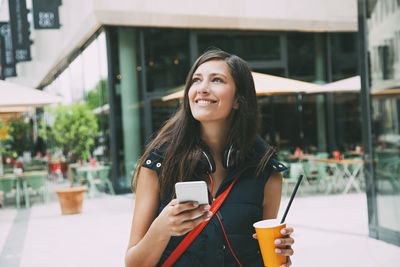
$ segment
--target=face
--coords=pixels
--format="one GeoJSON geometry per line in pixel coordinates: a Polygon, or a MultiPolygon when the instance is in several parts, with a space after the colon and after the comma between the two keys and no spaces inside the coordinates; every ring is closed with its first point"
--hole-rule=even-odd
{"type": "Polygon", "coordinates": [[[223,121],[228,120],[234,109],[238,109],[239,106],[235,97],[235,86],[233,78],[230,73],[229,68],[225,61],[221,60],[212,60],[206,62],[199,66],[193,75],[192,80],[192,84],[188,93],[190,107],[193,117],[200,122],[223,121]]]}

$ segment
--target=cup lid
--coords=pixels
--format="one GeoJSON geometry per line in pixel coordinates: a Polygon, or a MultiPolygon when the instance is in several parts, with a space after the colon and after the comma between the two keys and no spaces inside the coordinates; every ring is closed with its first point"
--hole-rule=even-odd
{"type": "Polygon", "coordinates": [[[286,223],[279,223],[281,222],[277,219],[267,219],[269,220],[265,220],[259,221],[253,224],[253,227],[256,228],[272,228],[278,226],[284,225],[286,223]]]}

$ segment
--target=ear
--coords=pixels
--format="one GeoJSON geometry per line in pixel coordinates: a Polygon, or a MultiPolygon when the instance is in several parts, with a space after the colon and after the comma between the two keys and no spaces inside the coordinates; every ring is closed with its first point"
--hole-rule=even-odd
{"type": "Polygon", "coordinates": [[[233,104],[232,108],[236,110],[239,109],[239,104],[238,97],[236,97],[233,103],[233,104]]]}

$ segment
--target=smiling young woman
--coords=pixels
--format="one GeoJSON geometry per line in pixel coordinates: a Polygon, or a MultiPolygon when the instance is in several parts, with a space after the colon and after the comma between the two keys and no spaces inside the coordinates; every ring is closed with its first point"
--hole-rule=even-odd
{"type": "MultiPolygon", "coordinates": [[[[174,266],[263,266],[257,240],[253,239],[254,230],[252,226],[254,222],[264,219],[276,218],[280,203],[282,184],[282,178],[280,171],[287,169],[277,159],[274,149],[257,136],[258,124],[258,110],[253,78],[246,62],[240,58],[220,50],[211,50],[200,56],[192,67],[187,76],[183,103],[179,110],[165,125],[150,144],[141,158],[132,178],[135,179],[136,198],[130,238],[125,260],[127,266],[157,266],[166,262],[187,234],[199,225],[208,221],[191,244],[175,262],[174,266]],[[210,206],[190,202],[180,203],[175,199],[174,184],[183,181],[203,181],[207,183],[210,202],[225,195],[223,205],[216,211],[210,212],[210,206]],[[191,219],[201,213],[201,217],[191,219]]],[[[276,246],[280,254],[287,256],[293,255],[292,245],[294,241],[290,235],[294,229],[285,227],[287,235],[279,239],[276,246]]],[[[290,259],[284,266],[292,265],[290,259]]]]}

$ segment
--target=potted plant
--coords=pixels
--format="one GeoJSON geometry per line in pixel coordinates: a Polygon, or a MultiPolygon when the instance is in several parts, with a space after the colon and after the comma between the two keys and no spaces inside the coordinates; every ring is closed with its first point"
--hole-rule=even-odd
{"type": "MultiPolygon", "coordinates": [[[[75,162],[79,159],[85,161],[89,158],[91,148],[94,144],[97,133],[97,122],[94,115],[86,104],[72,104],[67,106],[60,106],[50,112],[54,114],[54,124],[50,127],[43,127],[39,133],[43,139],[48,140],[54,149],[60,149],[68,163],[75,162]]],[[[84,195],[88,186],[74,186],[74,179],[69,176],[70,187],[56,189],[61,208],[62,214],[73,214],[81,212],[84,195]]]]}

